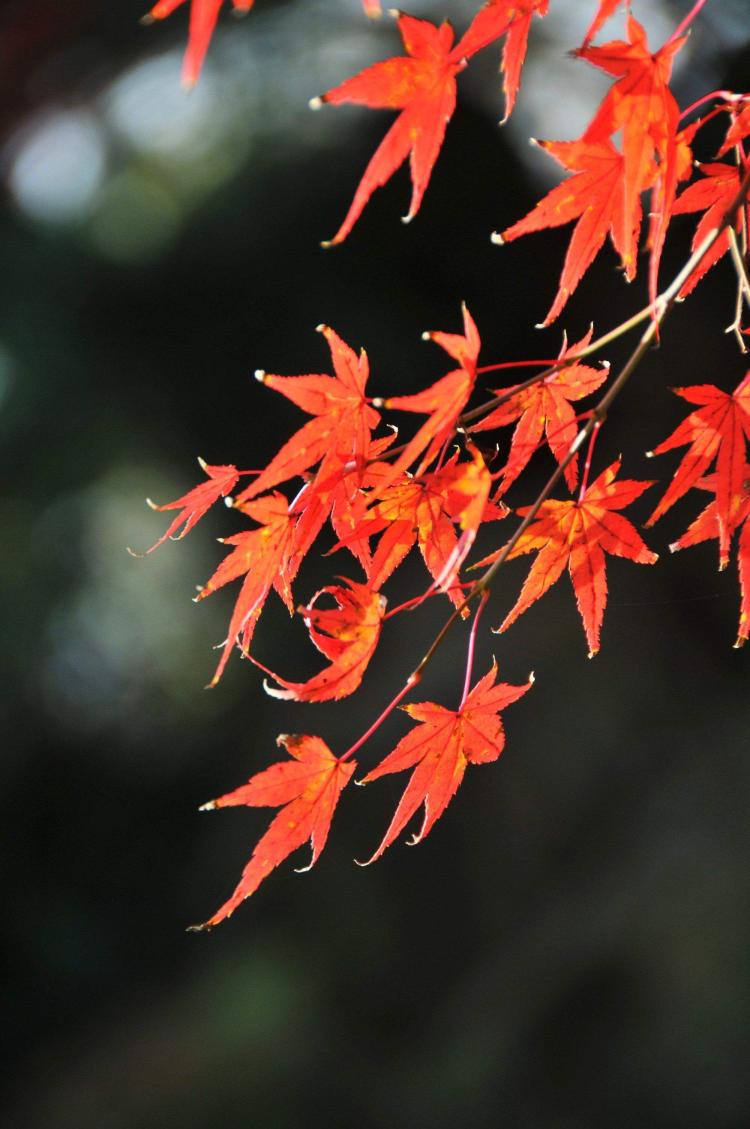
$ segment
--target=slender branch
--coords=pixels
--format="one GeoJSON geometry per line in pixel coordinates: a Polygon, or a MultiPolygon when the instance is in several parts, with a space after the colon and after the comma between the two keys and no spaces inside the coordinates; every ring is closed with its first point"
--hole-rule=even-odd
{"type": "Polygon", "coordinates": [[[665,42],[662,48],[666,47],[678,39],[689,26],[705,5],[708,0],[696,0],[692,8],[671,34],[665,42]]]}
{"type": "Polygon", "coordinates": [[[468,645],[466,670],[462,696],[459,707],[459,711],[463,708],[470,691],[473,668],[477,629],[479,620],[489,598],[490,592],[487,588],[482,594],[474,616],[470,632],[468,645]]]}
{"type": "Polygon", "coordinates": [[[578,505],[582,504],[586,493],[596,440],[602,424],[603,420],[596,420],[590,435],[589,443],[583,472],[581,480],[578,498],[578,505]]]}
{"type": "Polygon", "coordinates": [[[730,253],[737,275],[739,291],[750,308],[750,279],[748,276],[747,268],[742,256],[736,234],[733,228],[729,228],[728,231],[730,253]]]}

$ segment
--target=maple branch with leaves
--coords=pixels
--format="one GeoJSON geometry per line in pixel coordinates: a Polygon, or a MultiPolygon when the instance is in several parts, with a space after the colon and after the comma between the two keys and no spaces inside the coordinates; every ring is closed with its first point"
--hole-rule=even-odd
{"type": "MultiPolygon", "coordinates": [[[[504,632],[568,570],[591,656],[597,654],[607,599],[606,553],[651,565],[658,559],[622,511],[656,483],[621,478],[618,457],[590,482],[593,460],[610,409],[653,344],[676,303],[688,297],[726,254],[737,277],[736,303],[730,329],[744,352],[743,311],[750,306],[748,251],[750,92],[712,91],[681,112],[670,87],[672,66],[706,0],[698,0],[660,48],[653,52],[627,1],[592,0],[593,18],[575,55],[614,80],[580,138],[537,142],[567,174],[525,216],[491,238],[499,245],[556,226],[574,224],[556,293],[542,327],[558,319],[609,236],[628,281],[636,277],[647,192],[648,303],[612,329],[569,346],[565,335],[558,358],[505,360],[479,366],[480,330],[464,305],[462,331],[425,334],[450,358],[450,371],[425,390],[385,399],[368,395],[369,363],[329,326],[318,326],[330,352],[332,372],[286,376],[256,371],[261,385],[284,396],[309,417],[259,472],[200,462],[207,479],[173,502],[152,508],[178,513],[150,553],[170,537],[180,539],[221,498],[253,526],[224,539],[230,551],[198,594],[199,601],[238,579],[241,584],[211,686],[217,685],[235,648],[265,674],[265,691],[285,701],[328,701],[346,698],[360,687],[386,623],[442,593],[453,606],[416,668],[366,731],[339,757],[316,735],[280,736],[288,757],[253,775],[245,785],[203,806],[207,809],[238,805],[279,807],[229,899],[198,930],[224,921],[290,853],[310,841],[313,865],[325,845],[338,800],[358,768],[354,757],[399,706],[416,724],[359,783],[407,770],[411,773],[390,825],[369,862],[377,860],[422,808],[422,826],[412,842],[423,840],[454,795],[469,765],[495,761],[505,745],[502,712],[531,688],[498,682],[496,664],[472,686],[478,628],[498,572],[509,559],[536,554],[517,599],[496,631],[504,632]],[[294,615],[293,587],[304,559],[328,524],[338,550],[349,552],[365,580],[340,577],[297,609],[326,665],[305,682],[274,674],[252,651],[258,622],[272,589],[294,615]],[[459,704],[454,710],[430,701],[402,705],[459,619],[467,619],[475,602],[459,704]],[[484,570],[474,582],[461,578],[479,530],[510,515],[505,496],[523,476],[534,453],[547,444],[556,465],[532,504],[514,508],[520,522],[502,546],[468,568],[484,570]],[[660,261],[674,216],[700,212],[688,259],[668,286],[659,289],[660,261]],[[413,549],[419,552],[432,579],[426,591],[388,611],[384,586],[413,549]],[[730,123],[714,161],[697,165],[692,154],[699,133],[724,114],[730,123]],[[469,407],[479,376],[529,368],[540,370],[469,407]],[[641,334],[616,376],[605,362],[589,366],[605,346],[637,330],[641,334]],[[422,417],[413,434],[396,445],[396,427],[377,434],[386,414],[395,411],[422,417]],[[475,437],[514,426],[506,457],[482,454],[475,437]],[[593,44],[607,21],[625,6],[627,39],[593,44]],[[594,407],[578,413],[573,405],[607,385],[594,407]],[[303,484],[291,500],[279,487],[296,480],[303,484]],[[685,126],[686,117],[710,102],[707,114],[685,126]],[[571,497],[552,498],[562,479],[571,497]],[[587,449],[580,477],[578,454],[587,449]]],[[[456,41],[452,27],[394,12],[405,53],[374,64],[312,101],[313,108],[350,102],[398,114],[371,158],[331,244],[345,242],[376,191],[408,160],[413,185],[406,221],[418,213],[456,105],[457,80],[478,53],[501,40],[506,119],[516,103],[533,18],[546,16],[551,0],[488,0],[456,41]]],[[[708,383],[673,389],[693,410],[650,455],[688,448],[645,526],[649,527],[694,488],[714,496],[670,550],[677,551],[716,538],[720,568],[726,568],[736,545],[740,593],[739,647],[750,636],[750,372],[728,393],[708,383]]],[[[222,0],[191,0],[189,41],[182,76],[187,85],[197,80],[222,0]]],[[[150,11],[154,20],[169,16],[184,0],[163,0],[150,11]]],[[[235,10],[249,10],[253,0],[232,0],[235,10]]],[[[380,6],[364,0],[369,15],[380,6]]]]}

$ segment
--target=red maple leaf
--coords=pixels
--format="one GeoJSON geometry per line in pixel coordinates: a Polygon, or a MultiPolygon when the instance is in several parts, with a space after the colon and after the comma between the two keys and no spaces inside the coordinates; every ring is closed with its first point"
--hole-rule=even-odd
{"type": "Polygon", "coordinates": [[[651,206],[652,221],[650,237],[651,253],[649,275],[652,301],[656,296],[658,268],[681,169],[681,161],[677,143],[680,112],[669,86],[674,57],[687,40],[686,36],[669,40],[655,53],[649,49],[645,29],[629,14],[627,23],[628,41],[614,40],[597,47],[585,44],[575,54],[617,78],[582,137],[585,142],[602,142],[622,130],[623,174],[623,212],[627,218],[639,214],[641,191],[654,184],[651,206]],[[658,173],[654,180],[654,165],[658,173]]]}
{"type": "MultiPolygon", "coordinates": [[[[750,636],[750,465],[745,464],[743,471],[743,480],[740,494],[736,497],[731,516],[730,538],[736,529],[741,528],[737,549],[741,598],[738,634],[735,647],[741,647],[750,636]]],[[[683,535],[675,542],[670,545],[670,551],[675,552],[713,538],[720,538],[721,530],[718,504],[715,498],[691,524],[683,535]]],[[[713,474],[700,480],[696,485],[717,494],[717,475],[713,474]]],[[[725,545],[723,550],[720,545],[720,569],[725,569],[729,561],[729,546],[725,545]]]]}
{"type": "MultiPolygon", "coordinates": [[[[223,0],[190,0],[189,38],[182,69],[182,83],[187,87],[193,86],[197,81],[216,25],[223,0]]],[[[144,19],[148,21],[165,19],[187,0],[159,0],[144,19]]],[[[237,13],[247,13],[252,7],[255,0],[232,0],[233,7],[237,13]]]]}
{"type": "Polygon", "coordinates": [[[428,418],[391,466],[390,473],[384,474],[371,496],[371,502],[381,496],[388,485],[395,480],[421,455],[421,460],[415,472],[420,477],[441,453],[446,443],[452,436],[459,416],[472,393],[476,378],[476,364],[481,344],[477,328],[467,308],[462,305],[464,334],[455,334],[436,331],[425,333],[424,337],[440,345],[460,365],[424,391],[412,395],[392,397],[374,401],[378,406],[429,415],[428,418]]]}
{"type": "Polygon", "coordinates": [[[668,438],[657,446],[649,455],[658,455],[684,445],[689,446],[665,493],[646,523],[650,527],[702,477],[716,457],[716,495],[721,555],[727,554],[732,530],[733,513],[744,482],[745,437],[750,438],[750,371],[732,393],[728,394],[713,385],[699,385],[673,389],[674,393],[697,407],[675,430],[668,438]]]}
{"type": "MultiPolygon", "coordinates": [[[[654,482],[626,480],[615,481],[621,465],[617,459],[588,488],[581,499],[568,501],[548,500],[543,502],[536,517],[509,554],[508,560],[530,552],[538,553],[515,604],[498,630],[503,632],[559,579],[567,564],[589,647],[589,658],[597,653],[600,645],[600,633],[607,597],[605,552],[644,564],[654,564],[658,558],[644,543],[630,521],[614,511],[621,510],[638,498],[654,482]]],[[[499,550],[472,567],[486,566],[499,556],[499,550]]],[[[530,506],[516,510],[521,517],[529,512],[530,506]]]]}
{"type": "Polygon", "coordinates": [[[457,712],[427,701],[400,707],[420,725],[408,733],[379,765],[365,776],[361,783],[366,784],[387,774],[414,769],[382,842],[368,862],[374,862],[398,836],[421,805],[424,804],[424,817],[420,830],[409,842],[415,844],[423,840],[456,793],[468,764],[488,763],[497,759],[503,750],[505,738],[500,712],[525,694],[532,685],[533,675],[525,685],[495,684],[497,669],[494,659],[492,668],[473,688],[457,712]]]}
{"type": "MultiPolygon", "coordinates": [[[[677,199],[673,208],[673,214],[685,214],[698,211],[704,211],[692,239],[691,250],[695,251],[714,228],[720,225],[726,212],[736,197],[740,186],[739,168],[725,163],[709,163],[698,166],[704,178],[688,186],[677,199]]],[[[724,230],[705,254],[680,291],[681,298],[687,296],[715,263],[729,250],[729,232],[724,230]]],[[[750,210],[747,205],[739,210],[735,225],[738,232],[742,230],[744,211],[746,223],[750,210]]]]}
{"type": "Polygon", "coordinates": [[[471,462],[459,462],[458,452],[437,472],[425,474],[421,479],[405,477],[389,486],[383,498],[367,511],[367,518],[358,527],[359,535],[372,536],[382,532],[368,571],[368,584],[379,590],[416,543],[436,586],[446,592],[456,606],[464,602],[464,591],[456,582],[459,570],[474,542],[479,525],[485,521],[501,519],[509,512],[505,506],[488,501],[492,479],[480,453],[473,449],[471,462]],[[461,529],[460,537],[455,532],[456,523],[461,529]]]}
{"type": "Polygon", "coordinates": [[[501,67],[504,77],[505,112],[503,121],[507,121],[513,111],[520,82],[521,72],[526,55],[531,21],[534,14],[543,17],[547,14],[549,0],[490,0],[479,11],[455,49],[455,54],[467,59],[502,36],[507,35],[504,46],[501,67]]]}
{"type": "MultiPolygon", "coordinates": [[[[559,464],[566,457],[577,433],[576,414],[570,403],[584,398],[594,392],[608,377],[609,368],[597,369],[581,363],[574,363],[555,372],[543,381],[519,392],[470,428],[471,432],[488,430],[517,421],[500,487],[501,493],[505,492],[525,468],[545,434],[551,451],[559,464]]],[[[569,348],[565,340],[559,357],[560,361],[586,347],[591,339],[592,329],[585,337],[569,348]]],[[[577,480],[577,454],[565,469],[565,477],[570,489],[574,490],[577,480]]],[[[511,390],[498,388],[497,395],[511,390]]]]}
{"type": "Polygon", "coordinates": [[[554,188],[522,219],[492,238],[495,242],[504,243],[529,233],[577,221],[566,255],[556,297],[542,325],[546,326],[555,320],[601,248],[608,233],[619,256],[627,279],[631,282],[636,273],[638,243],[642,218],[642,211],[639,191],[628,200],[623,190],[625,160],[609,139],[590,141],[584,138],[576,141],[540,141],[539,145],[574,175],[554,188]]]}
{"type": "Polygon", "coordinates": [[[294,851],[310,839],[313,857],[307,869],[313,866],[325,846],[333,815],[341,793],[355,771],[356,761],[338,761],[321,738],[307,735],[281,735],[277,740],[294,759],[277,763],[251,777],[249,781],[235,790],[203,806],[202,811],[229,806],[282,807],[258,842],[233,894],[207,922],[191,928],[198,931],[211,928],[230,916],[242,901],[254,893],[269,873],[294,851]]]}
{"type": "Polygon", "coordinates": [[[409,210],[403,221],[408,223],[418,211],[456,104],[456,77],[472,55],[507,32],[504,61],[507,116],[512,108],[518,86],[532,12],[546,13],[548,0],[491,0],[476,16],[460,43],[453,47],[454,31],[446,21],[439,26],[400,12],[396,13],[406,54],[376,63],[310,102],[315,110],[323,104],[355,103],[373,108],[401,111],[366,167],[344,221],[328,245],[340,243],[347,237],[375,190],[385,184],[408,157],[413,188],[409,210]]]}
{"type": "Polygon", "coordinates": [[[324,701],[343,698],[357,689],[378,643],[386,602],[385,597],[367,586],[345,579],[346,586],[329,586],[318,591],[308,605],[299,609],[309,630],[311,640],[320,652],[330,660],[330,665],[304,683],[287,681],[271,671],[254,659],[252,661],[274,679],[282,689],[264,683],[267,693],[276,698],[300,701],[324,701]],[[315,607],[317,600],[324,594],[331,595],[337,606],[332,609],[315,607]]]}
{"type": "Polygon", "coordinates": [[[325,520],[326,514],[322,507],[317,507],[317,528],[313,529],[309,516],[301,539],[299,518],[290,513],[287,499],[278,492],[243,504],[240,510],[259,524],[259,528],[238,533],[223,539],[223,543],[233,547],[195,599],[199,602],[226,584],[245,576],[233,610],[221,658],[209,686],[214,687],[221,677],[234,645],[239,642],[243,653],[247,656],[255,628],[271,588],[276,590],[291,614],[293,610],[291,586],[304,554],[325,520]]]}
{"type": "Polygon", "coordinates": [[[212,466],[199,459],[199,464],[209,478],[209,482],[203,482],[176,500],[159,506],[147,498],[148,505],[155,511],[182,510],[159,540],[146,551],[146,556],[164,543],[170,537],[177,540],[185,536],[220,497],[229,494],[239,480],[239,473],[234,465],[222,465],[212,466]]]}
{"type": "Polygon", "coordinates": [[[401,112],[372,157],[362,177],[344,221],[330,243],[340,243],[346,238],[375,190],[384,184],[409,156],[413,188],[410,206],[405,222],[411,220],[419,208],[456,102],[455,76],[466,64],[466,59],[452,50],[453,30],[447,22],[437,27],[429,22],[399,13],[398,24],[407,55],[390,59],[373,65],[311,102],[314,109],[323,103],[339,104],[351,102],[375,108],[394,109],[401,112]]]}
{"type": "Polygon", "coordinates": [[[326,337],[331,353],[335,375],[311,374],[293,377],[274,375],[258,370],[255,375],[261,383],[281,393],[313,417],[286,442],[264,470],[238,497],[238,502],[243,502],[305,472],[317,463],[326,462],[326,472],[318,477],[317,486],[332,490],[337,478],[344,473],[350,462],[361,467],[370,455],[371,431],[379,422],[379,414],[368,403],[365,388],[369,373],[367,356],[363,349],[358,355],[328,326],[319,326],[319,331],[326,337]]]}

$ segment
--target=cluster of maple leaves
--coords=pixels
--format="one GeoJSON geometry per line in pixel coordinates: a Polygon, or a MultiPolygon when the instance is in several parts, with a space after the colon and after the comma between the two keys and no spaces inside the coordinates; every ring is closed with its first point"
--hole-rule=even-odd
{"type": "MultiPolygon", "coordinates": [[[[332,372],[287,376],[256,372],[263,386],[286,397],[309,417],[259,473],[201,463],[206,480],[175,501],[154,508],[178,513],[149,553],[169,538],[183,537],[222,496],[251,526],[224,539],[228,553],[196,597],[200,601],[227,584],[241,582],[212,686],[218,682],[235,648],[265,673],[267,693],[289,701],[339,700],[358,689],[389,617],[439,592],[453,605],[452,619],[469,616],[471,602],[478,598],[461,701],[455,711],[429,701],[402,706],[416,724],[361,782],[412,770],[395,814],[370,862],[379,857],[423,807],[418,841],[428,833],[457,790],[467,766],[496,760],[505,744],[501,712],[531,688],[498,683],[496,666],[471,686],[475,634],[497,564],[516,556],[536,554],[516,602],[497,629],[504,632],[568,570],[591,656],[598,651],[607,596],[606,553],[649,565],[658,559],[622,512],[654,483],[620,478],[619,458],[589,482],[594,445],[602,420],[588,433],[578,431],[580,419],[594,418],[597,407],[579,414],[577,405],[609,382],[609,367],[584,363],[597,349],[591,333],[547,363],[523,362],[541,370],[528,380],[495,389],[478,407],[468,408],[480,374],[513,367],[511,362],[479,368],[480,334],[465,306],[462,331],[427,334],[449,357],[449,372],[423,392],[383,399],[368,395],[369,362],[328,326],[318,327],[330,350],[332,372]],[[251,651],[255,629],[272,588],[294,614],[293,586],[303,560],[329,523],[336,549],[348,551],[360,576],[325,587],[298,610],[326,665],[306,682],[295,682],[268,670],[251,651]],[[471,568],[486,570],[474,581],[462,571],[480,527],[511,514],[504,497],[546,440],[571,496],[514,509],[524,521],[509,540],[471,568]],[[389,614],[383,590],[393,572],[415,547],[432,578],[426,592],[389,614]],[[420,424],[404,443],[384,413],[414,413],[420,424]],[[497,432],[497,450],[507,445],[506,457],[483,455],[472,436],[497,432]],[[591,437],[582,470],[577,452],[586,433],[591,437]],[[502,428],[513,426],[510,442],[504,445],[502,428]]],[[[501,243],[548,227],[576,222],[546,326],[558,316],[609,234],[628,280],[636,275],[645,191],[650,192],[648,244],[651,315],[659,313],[659,261],[673,216],[701,212],[694,238],[695,264],[679,290],[686,297],[727,251],[737,260],[740,301],[748,288],[747,273],[749,95],[723,92],[700,101],[713,104],[705,116],[685,125],[685,117],[668,87],[673,60],[685,42],[684,22],[659,50],[651,52],[643,28],[628,10],[627,38],[594,46],[592,41],[623,0],[601,0],[577,55],[615,79],[579,140],[539,142],[570,174],[526,216],[494,238],[501,243]],[[700,127],[720,114],[729,121],[716,161],[699,167],[699,178],[679,192],[694,170],[692,146],[700,127]]],[[[502,64],[507,116],[515,105],[532,17],[546,15],[550,0],[489,0],[455,45],[452,28],[396,13],[406,54],[373,65],[313,102],[355,102],[400,112],[370,161],[333,243],[344,241],[374,192],[409,157],[413,191],[407,220],[416,215],[456,104],[456,77],[477,52],[505,36],[502,64]]],[[[710,384],[674,389],[694,409],[652,455],[688,448],[646,525],[650,526],[694,487],[712,498],[671,550],[716,538],[723,569],[736,542],[741,598],[738,646],[750,635],[750,372],[730,394],[710,384]]],[[[279,737],[289,756],[205,807],[240,805],[281,807],[255,849],[232,896],[200,929],[221,922],[290,853],[310,840],[314,864],[325,844],[334,810],[357,767],[353,755],[382,720],[420,680],[420,665],[375,725],[339,757],[316,735],[279,737]]],[[[221,6],[221,0],[192,0],[185,80],[196,80],[221,6]]],[[[184,0],[160,0],[150,15],[168,16],[184,0]]],[[[248,10],[253,0],[232,0],[236,9],[248,10]]]]}

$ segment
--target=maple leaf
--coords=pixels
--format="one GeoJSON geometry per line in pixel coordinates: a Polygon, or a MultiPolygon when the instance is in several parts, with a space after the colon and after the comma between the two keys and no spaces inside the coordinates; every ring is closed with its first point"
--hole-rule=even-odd
{"type": "MultiPolygon", "coordinates": [[[[739,167],[721,163],[708,163],[698,166],[704,178],[687,187],[677,199],[673,208],[673,214],[685,214],[698,211],[704,212],[697,226],[691,245],[691,250],[695,251],[713,229],[721,224],[728,209],[736,198],[740,186],[739,167]]],[[[714,264],[718,262],[729,249],[730,242],[728,230],[724,230],[705,254],[680,291],[680,297],[687,297],[714,264]]],[[[742,230],[744,211],[747,217],[747,207],[739,209],[735,224],[737,232],[742,230]]]]}
{"type": "Polygon", "coordinates": [[[446,21],[439,28],[429,22],[398,12],[398,25],[407,54],[374,64],[311,102],[313,109],[324,103],[337,104],[351,102],[375,108],[394,109],[401,111],[368,164],[343,222],[329,244],[338,244],[346,238],[375,190],[385,184],[409,156],[413,189],[410,206],[404,222],[410,221],[419,209],[445,134],[446,126],[453,114],[456,102],[455,76],[466,64],[466,59],[452,50],[453,30],[446,21]]]}
{"type": "Polygon", "coordinates": [[[400,707],[420,725],[408,733],[379,765],[365,776],[360,783],[367,784],[385,775],[413,768],[413,772],[382,842],[368,862],[374,862],[398,836],[420,806],[424,803],[424,816],[421,828],[409,843],[415,844],[423,840],[456,793],[468,764],[482,764],[497,760],[503,750],[505,738],[500,712],[525,694],[533,684],[533,674],[524,685],[495,684],[497,669],[494,659],[491,669],[473,688],[456,712],[431,702],[415,703],[400,707]]]}
{"type": "Polygon", "coordinates": [[[468,58],[502,36],[507,35],[504,46],[501,67],[504,76],[503,83],[505,106],[504,123],[509,118],[514,108],[520,81],[521,72],[526,54],[531,21],[534,14],[543,17],[547,14],[549,0],[490,0],[479,11],[455,49],[455,54],[468,58]]]}
{"type": "Polygon", "coordinates": [[[238,502],[243,502],[291,478],[302,474],[317,463],[326,460],[326,473],[317,480],[330,488],[349,462],[361,465],[370,455],[371,429],[377,426],[380,418],[378,412],[368,404],[365,392],[369,371],[367,356],[363,349],[358,355],[328,326],[319,326],[317,330],[324,335],[330,348],[335,375],[311,374],[293,377],[274,375],[258,370],[255,377],[264,385],[281,393],[313,417],[286,442],[263,471],[238,497],[238,502]]]}
{"type": "Polygon", "coordinates": [[[370,537],[385,530],[373,555],[367,575],[370,586],[378,591],[416,543],[436,586],[446,592],[457,607],[464,601],[463,589],[455,583],[460,567],[474,542],[480,523],[505,517],[509,511],[504,505],[488,501],[492,479],[480,453],[472,448],[471,462],[459,462],[458,452],[438,471],[417,478],[404,478],[390,485],[380,502],[367,512],[367,518],[358,527],[359,534],[370,537]],[[461,537],[456,536],[454,524],[460,525],[461,537]]]}
{"type": "Polygon", "coordinates": [[[326,843],[333,815],[341,793],[356,769],[356,761],[339,761],[320,737],[306,735],[280,735],[277,740],[294,759],[277,763],[251,777],[247,783],[203,806],[201,811],[231,806],[282,807],[258,842],[233,894],[208,921],[191,929],[199,931],[211,928],[230,916],[242,901],[254,893],[271,871],[307,841],[311,842],[312,858],[307,870],[315,864],[326,843]]]}
{"type": "Polygon", "coordinates": [[[279,493],[273,493],[237,507],[259,524],[259,528],[238,533],[223,539],[223,543],[233,547],[197,596],[196,601],[204,599],[225,585],[244,575],[244,580],[235,604],[218,666],[209,686],[214,687],[220,680],[234,645],[241,640],[241,651],[247,657],[254,631],[271,588],[275,589],[292,615],[293,609],[291,585],[303,557],[326,518],[326,513],[321,506],[317,507],[315,526],[309,516],[303,530],[299,518],[291,513],[286,497],[279,493]]]}
{"type": "Polygon", "coordinates": [[[658,455],[684,445],[689,445],[665,493],[647,521],[646,526],[651,526],[703,476],[715,457],[717,478],[716,495],[719,525],[720,553],[727,554],[731,535],[733,509],[741,492],[744,479],[745,437],[750,438],[750,371],[730,395],[713,385],[698,385],[673,389],[675,394],[698,407],[675,430],[669,437],[649,452],[649,456],[658,455]]]}
{"type": "MultiPolygon", "coordinates": [[[[644,543],[630,521],[617,512],[636,500],[654,482],[627,480],[615,481],[621,465],[617,459],[586,490],[582,499],[566,501],[548,500],[542,503],[536,517],[507,556],[509,560],[530,552],[538,553],[516,603],[497,630],[503,632],[558,580],[567,564],[589,647],[589,658],[599,651],[601,628],[607,597],[605,552],[644,564],[654,564],[658,558],[644,543]]],[[[472,567],[477,568],[493,563],[502,550],[498,550],[472,567]]],[[[522,507],[515,512],[524,517],[531,507],[522,507]]]]}
{"type": "MultiPolygon", "coordinates": [[[[735,647],[743,646],[750,635],[750,465],[744,464],[741,492],[735,499],[730,518],[730,538],[738,528],[742,527],[738,541],[738,566],[741,596],[739,628],[735,647]]],[[[720,538],[720,569],[724,570],[729,562],[729,545],[721,546],[721,528],[718,504],[716,497],[691,524],[682,536],[669,546],[672,553],[713,538],[720,538]]],[[[703,478],[696,484],[698,488],[717,493],[718,476],[714,474],[703,478]]]]}
{"type": "Polygon", "coordinates": [[[622,188],[626,160],[609,139],[591,141],[582,139],[575,141],[542,141],[537,143],[564,167],[575,174],[551,190],[525,217],[492,238],[497,243],[509,242],[526,234],[578,220],[565,257],[557,295],[542,325],[547,326],[555,320],[601,248],[608,233],[619,256],[627,279],[631,281],[636,275],[638,242],[642,218],[642,211],[639,192],[628,202],[622,188]]]}
{"type": "MultiPolygon", "coordinates": [[[[218,18],[224,0],[190,0],[189,38],[182,69],[182,82],[184,86],[191,87],[197,82],[218,18]]],[[[167,18],[187,0],[159,0],[144,19],[148,22],[167,18]]],[[[247,13],[253,6],[254,0],[231,0],[236,13],[247,13]]]]}
{"type": "Polygon", "coordinates": [[[378,406],[429,415],[428,418],[391,466],[390,473],[384,475],[369,499],[372,503],[417,458],[422,457],[415,474],[419,477],[440,454],[445,444],[453,434],[457,420],[472,393],[476,378],[476,364],[481,344],[477,328],[465,303],[462,307],[464,334],[455,334],[438,331],[426,332],[423,337],[440,345],[460,365],[424,391],[412,395],[392,397],[375,401],[378,406]]]}
{"type": "Polygon", "coordinates": [[[384,596],[364,585],[345,579],[347,586],[329,586],[318,591],[308,605],[299,609],[309,630],[311,640],[320,652],[330,660],[330,665],[304,683],[297,683],[285,680],[253,659],[254,663],[272,677],[281,689],[264,682],[265,691],[275,698],[300,701],[324,701],[343,698],[357,689],[378,643],[386,602],[384,596]],[[333,609],[319,609],[314,605],[322,594],[330,594],[337,606],[333,609]]]}
{"type": "Polygon", "coordinates": [[[209,482],[203,482],[176,500],[159,506],[147,498],[147,504],[155,511],[165,511],[178,509],[182,511],[173,521],[159,540],[146,551],[146,556],[164,543],[168,538],[181,539],[190,531],[220,497],[229,494],[239,480],[239,473],[234,465],[222,465],[212,466],[199,459],[199,464],[209,478],[209,482]]]}
{"type": "MultiPolygon", "coordinates": [[[[488,430],[517,421],[499,490],[504,494],[526,466],[545,433],[551,451],[559,464],[563,462],[577,433],[576,415],[571,404],[593,393],[608,378],[609,366],[599,369],[580,363],[573,363],[556,371],[543,381],[519,392],[469,429],[471,432],[488,430]]],[[[568,349],[565,338],[559,357],[560,361],[586,347],[591,339],[593,330],[589,330],[585,337],[568,349]]],[[[575,488],[578,473],[577,454],[565,468],[565,479],[571,491],[575,488]]],[[[495,394],[511,391],[507,389],[497,389],[495,394]]]]}
{"type": "Polygon", "coordinates": [[[640,211],[640,193],[654,181],[654,163],[658,169],[651,206],[652,220],[650,242],[649,286],[652,302],[656,297],[658,268],[677,187],[681,164],[677,143],[680,111],[668,85],[675,56],[688,38],[683,36],[667,42],[656,52],[650,51],[644,27],[629,14],[627,22],[628,41],[614,40],[597,47],[585,44],[574,53],[617,78],[582,137],[587,142],[604,141],[622,130],[623,174],[623,212],[629,224],[640,211]]]}

